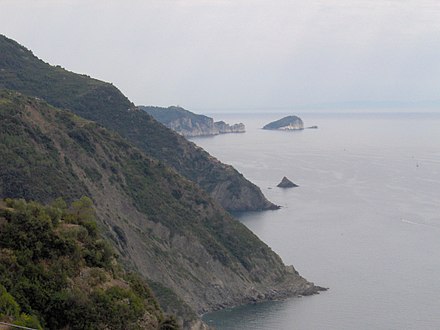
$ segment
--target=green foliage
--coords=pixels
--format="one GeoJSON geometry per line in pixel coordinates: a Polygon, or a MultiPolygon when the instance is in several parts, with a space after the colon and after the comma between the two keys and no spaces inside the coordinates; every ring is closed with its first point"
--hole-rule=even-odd
{"type": "Polygon", "coordinates": [[[97,182],[101,181],[102,177],[102,174],[96,169],[92,167],[85,167],[84,170],[86,174],[93,182],[97,182]]]}
{"type": "MultiPolygon", "coordinates": [[[[87,191],[80,177],[87,177],[92,180],[86,185],[95,184],[94,189],[101,189],[99,183],[91,178],[90,173],[96,172],[100,174],[102,183],[107,180],[114,185],[116,191],[123,192],[137,208],[151,220],[165,225],[170,231],[171,235],[177,234],[197,239],[215,259],[228,266],[235,267],[237,261],[250,271],[254,263],[251,259],[255,257],[264,259],[272,253],[269,248],[263,244],[245,227],[214,206],[208,196],[190,182],[185,180],[163,163],[149,158],[116,135],[96,125],[73,115],[49,107],[43,102],[34,100],[9,92],[3,92],[4,113],[11,115],[15,110],[13,117],[18,127],[32,127],[35,132],[41,131],[40,127],[51,125],[51,131],[43,138],[33,138],[31,153],[38,155],[37,159],[47,158],[47,152],[40,145],[63,146],[60,152],[54,153],[52,168],[56,168],[59,174],[55,179],[49,175],[40,176],[37,183],[31,182],[26,190],[22,184],[17,190],[8,188],[18,182],[27,182],[29,173],[38,173],[38,166],[33,166],[36,162],[30,159],[26,163],[30,170],[17,168],[14,179],[1,175],[2,166],[0,166],[0,178],[4,183],[2,187],[4,195],[34,196],[43,201],[51,201],[55,207],[47,211],[53,224],[59,221],[59,209],[66,210],[67,206],[60,201],[52,201],[56,198],[55,193],[65,192],[66,187],[71,187],[72,194],[68,194],[68,201],[74,196],[80,198],[79,191],[87,191]],[[91,153],[87,146],[68,135],[70,131],[81,132],[81,136],[87,137],[87,143],[91,143],[95,152],[91,153]],[[32,126],[33,120],[28,114],[25,104],[31,104],[41,121],[46,123],[39,126],[32,126]],[[72,183],[68,184],[60,180],[76,177],[72,183]],[[89,169],[79,176],[74,173],[85,168],[89,169]],[[64,159],[69,159],[67,166],[64,159]],[[51,194],[43,193],[50,190],[51,194]]],[[[109,262],[111,255],[106,245],[96,239],[91,243],[84,243],[88,237],[96,237],[97,229],[91,200],[84,197],[71,204],[64,221],[81,226],[64,233],[65,237],[75,238],[83,242],[84,255],[88,266],[110,267],[109,262]]],[[[218,180],[228,180],[227,175],[218,169],[212,169],[213,176],[205,177],[205,186],[215,186],[218,180]]],[[[240,193],[241,180],[229,180],[228,190],[237,197],[240,193]]],[[[30,138],[27,129],[10,134],[10,138],[26,142],[30,138]]],[[[200,153],[194,153],[194,171],[199,171],[200,153]]],[[[21,150],[17,147],[9,158],[13,160],[21,157],[21,150]]],[[[156,248],[153,253],[164,258],[164,252],[156,248]]],[[[159,134],[167,144],[169,135],[162,135],[158,129],[159,134]]],[[[124,236],[122,230],[115,230],[121,236],[124,243],[124,236]]],[[[174,141],[179,149],[179,141],[174,141]]],[[[0,103],[0,114],[3,109],[0,103]]]]}
{"type": "Polygon", "coordinates": [[[94,241],[88,241],[84,249],[84,258],[88,267],[100,267],[105,268],[110,270],[112,267],[111,263],[113,259],[114,255],[112,249],[107,241],[101,239],[94,241]]]}
{"type": "Polygon", "coordinates": [[[20,314],[20,315],[13,324],[19,326],[21,326],[34,329],[43,329],[36,315],[30,315],[23,313],[20,314]]]}
{"type": "Polygon", "coordinates": [[[113,86],[109,84],[93,79],[85,75],[81,75],[70,72],[58,66],[51,66],[35,57],[29,50],[12,40],[0,35],[0,66],[2,70],[0,77],[0,88],[4,88],[19,91],[27,95],[38,97],[47,101],[51,104],[58,107],[65,108],[74,109],[81,113],[93,113],[98,109],[108,115],[114,109],[126,110],[132,106],[128,99],[113,86]]]}
{"type": "Polygon", "coordinates": [[[4,317],[5,316],[12,318],[16,318],[18,317],[20,312],[20,308],[16,301],[15,300],[12,295],[9,294],[6,290],[3,285],[0,284],[0,318],[4,317]]]}
{"type": "Polygon", "coordinates": [[[152,116],[157,120],[163,124],[166,125],[173,121],[178,120],[185,119],[192,122],[194,124],[198,123],[208,125],[209,123],[213,124],[213,119],[209,117],[203,115],[199,115],[184,109],[184,108],[173,106],[166,108],[150,106],[141,106],[140,108],[152,116]]]}
{"type": "Polygon", "coordinates": [[[114,329],[126,329],[128,324],[137,320],[144,314],[144,307],[143,300],[131,290],[118,287],[112,287],[106,290],[97,290],[93,292],[92,299],[96,306],[96,311],[100,318],[100,323],[109,324],[114,329]]]}
{"type": "Polygon", "coordinates": [[[12,92],[0,91],[0,113],[0,193],[4,196],[49,202],[62,194],[69,201],[88,193],[87,189],[78,179],[77,175],[71,170],[71,165],[64,164],[53,140],[48,137],[36,123],[39,119],[32,116],[37,114],[34,110],[27,110],[38,106],[42,114],[50,110],[49,105],[22,96],[12,92]],[[52,182],[50,186],[44,183],[48,181],[52,182]]]}
{"type": "Polygon", "coordinates": [[[161,322],[160,325],[159,329],[162,330],[176,330],[180,328],[174,316],[169,316],[171,317],[168,317],[161,322]]]}
{"type": "Polygon", "coordinates": [[[78,224],[82,226],[87,229],[88,234],[93,238],[97,238],[97,225],[95,221],[95,212],[92,200],[86,196],[82,196],[79,200],[73,201],[71,205],[68,213],[66,216],[66,221],[70,223],[78,224]]]}
{"type": "MultiPolygon", "coordinates": [[[[38,97],[59,108],[66,109],[82,117],[96,122],[103,126],[116,132],[152,157],[159,160],[172,167],[182,175],[198,184],[209,193],[213,192],[218,185],[225,182],[238,181],[240,187],[247,187],[247,194],[253,193],[254,205],[241,206],[231,211],[256,210],[274,206],[266,200],[259,188],[248,181],[234,169],[217,161],[206,152],[181,136],[173,132],[152,118],[147,112],[135,108],[133,104],[115,87],[111,84],[96,80],[84,75],[75,74],[59,67],[52,66],[42,61],[36,57],[28,50],[14,41],[0,35],[0,67],[2,71],[0,78],[0,88],[14,90],[30,96],[38,97]]],[[[68,132],[69,137],[73,139],[75,143],[89,153],[95,153],[95,148],[92,136],[84,129],[71,126],[68,132]]],[[[198,116],[178,107],[171,107],[166,111],[161,111],[168,121],[183,113],[195,120],[207,120],[205,116],[198,116]]],[[[239,195],[234,188],[230,193],[226,191],[226,195],[222,200],[230,201],[239,195]]],[[[93,180],[99,180],[99,176],[89,171],[88,176],[93,180]]],[[[149,107],[144,109],[158,113],[157,108],[149,107]]],[[[37,196],[16,196],[34,199],[37,196]]],[[[229,207],[230,203],[226,203],[225,208],[229,207]]],[[[84,190],[81,194],[87,194],[84,190]]]]}
{"type": "Polygon", "coordinates": [[[34,202],[27,203],[23,200],[6,200],[6,204],[10,207],[14,208],[16,212],[2,212],[7,220],[7,223],[3,226],[0,238],[0,246],[3,248],[22,251],[24,255],[32,260],[36,260],[42,258],[51,258],[71,252],[74,248],[72,242],[66,241],[60,238],[53,230],[54,223],[58,222],[58,212],[54,211],[49,211],[51,207],[44,207],[34,202]]]}
{"type": "Polygon", "coordinates": [[[83,197],[68,207],[63,200],[58,199],[48,206],[22,200],[6,199],[0,209],[0,261],[0,318],[6,318],[15,324],[40,329],[40,321],[47,329],[138,329],[139,321],[147,312],[159,321],[163,319],[160,309],[147,285],[136,275],[127,275],[127,280],[115,277],[118,272],[112,249],[104,240],[99,239],[94,220],[93,204],[89,198],[83,197]],[[124,283],[121,287],[111,282],[124,283]]]}
{"type": "Polygon", "coordinates": [[[155,305],[155,308],[159,308],[159,305],[158,305],[150,288],[146,282],[136,273],[129,273],[125,276],[125,280],[130,283],[130,286],[132,289],[136,294],[144,299],[151,301],[152,304],[155,305]]]}
{"type": "MultiPolygon", "coordinates": [[[[192,258],[181,254],[174,258],[168,254],[171,240],[176,234],[200,244],[215,258],[230,268],[242,271],[241,264],[251,273],[257,262],[261,269],[284,269],[281,262],[276,263],[276,256],[248,230],[223,211],[194,183],[184,179],[167,166],[171,166],[210,193],[222,182],[232,183],[227,190],[225,199],[240,195],[241,188],[256,189],[231,167],[223,165],[195,145],[167,129],[144,112],[134,109],[129,101],[113,86],[51,66],[34,57],[30,52],[9,39],[0,36],[0,67],[5,69],[0,76],[0,88],[7,88],[40,98],[27,97],[11,91],[0,91],[0,196],[23,198],[52,204],[51,208],[36,212],[35,217],[25,206],[25,212],[6,221],[7,236],[0,238],[0,269],[1,281],[27,314],[53,306],[53,317],[44,317],[44,322],[55,328],[62,328],[57,318],[64,309],[72,314],[62,318],[74,322],[73,315],[87,315],[87,322],[96,322],[96,309],[82,290],[75,292],[68,286],[71,280],[79,277],[81,267],[99,267],[106,271],[112,268],[112,257],[108,249],[98,238],[96,224],[89,219],[95,214],[90,207],[90,201],[82,200],[68,207],[56,198],[62,195],[68,203],[88,194],[100,202],[100,215],[117,216],[112,204],[127,205],[133,215],[132,204],[144,215],[136,220],[147,219],[159,223],[169,231],[169,239],[149,236],[147,228],[138,223],[139,234],[133,240],[145,239],[145,246],[131,244],[136,250],[132,256],[127,248],[128,257],[147,253],[171,266],[164,278],[174,275],[186,280],[190,276],[178,258],[192,258]],[[53,105],[70,110],[117,132],[143,151],[138,150],[115,134],[94,123],[48,105],[45,101],[53,105]],[[20,224],[30,212],[30,226],[38,235],[30,233],[20,224]],[[111,192],[105,201],[100,191],[104,187],[111,187],[111,192]],[[16,221],[22,230],[8,228],[9,221],[16,221]]],[[[88,324],[80,324],[75,328],[88,328],[88,324]]],[[[202,277],[194,279],[204,282],[202,277]]]]}
{"type": "Polygon", "coordinates": [[[157,282],[149,282],[149,286],[154,293],[158,300],[160,304],[164,308],[170,313],[177,315],[181,317],[185,320],[193,320],[197,319],[197,316],[191,308],[180,298],[170,289],[157,282]]]}

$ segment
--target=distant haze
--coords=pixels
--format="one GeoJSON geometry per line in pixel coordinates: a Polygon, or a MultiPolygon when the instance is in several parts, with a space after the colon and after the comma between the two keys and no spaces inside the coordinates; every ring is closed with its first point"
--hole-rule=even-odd
{"type": "Polygon", "coordinates": [[[120,0],[0,0],[0,32],[24,45],[45,61],[110,82],[119,87],[136,104],[165,106],[178,105],[198,112],[328,107],[336,109],[350,104],[357,107],[368,106],[440,108],[440,1],[428,0],[141,0],[124,1],[120,0]]]}

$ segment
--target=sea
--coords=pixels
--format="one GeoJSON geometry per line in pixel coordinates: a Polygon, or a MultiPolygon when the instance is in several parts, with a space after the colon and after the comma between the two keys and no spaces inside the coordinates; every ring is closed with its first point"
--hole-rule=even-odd
{"type": "Polygon", "coordinates": [[[283,208],[275,211],[255,212],[236,215],[237,219],[249,228],[304,277],[318,285],[328,287],[328,291],[317,295],[236,307],[204,315],[202,320],[220,330],[315,329],[440,329],[440,113],[415,112],[398,112],[394,111],[385,112],[305,113],[230,114],[214,115],[215,119],[231,123],[242,122],[246,125],[246,133],[193,138],[192,141],[223,162],[232,165],[247,178],[259,186],[268,199],[283,208]],[[260,129],[267,123],[290,114],[300,115],[306,126],[318,126],[318,128],[298,131],[270,131],[260,129]],[[284,189],[276,187],[284,176],[300,186],[296,188],[284,189]]]}

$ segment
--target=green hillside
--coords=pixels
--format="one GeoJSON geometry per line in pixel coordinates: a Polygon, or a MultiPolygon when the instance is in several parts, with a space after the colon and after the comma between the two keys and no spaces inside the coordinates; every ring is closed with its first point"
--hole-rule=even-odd
{"type": "Polygon", "coordinates": [[[277,207],[265,198],[258,187],[247,180],[231,166],[223,164],[195,145],[184,138],[163,126],[146,113],[138,109],[113,85],[67,71],[58,66],[52,66],[40,60],[24,47],[0,34],[0,88],[18,91],[26,95],[38,97],[59,108],[66,109],[82,117],[96,122],[108,128],[117,132],[152,157],[162,161],[190,180],[197,183],[226,209],[232,211],[242,211],[272,209],[277,207]]]}
{"type": "Polygon", "coordinates": [[[0,197],[24,197],[47,203],[61,196],[69,202],[86,194],[92,199],[96,207],[96,216],[104,234],[116,248],[125,266],[139,272],[150,281],[159,284],[154,286],[164,309],[175,312],[189,323],[195,320],[196,315],[191,310],[201,313],[222,307],[298,294],[311,294],[320,290],[281,263],[281,259],[242,224],[232,218],[193,182],[186,179],[160,161],[152,159],[117,135],[97,124],[83,119],[69,112],[56,109],[42,100],[22,95],[16,92],[3,90],[0,94],[0,197]],[[167,288],[171,289],[181,302],[176,304],[174,297],[167,288]],[[15,182],[31,183],[21,185],[15,182]]]}

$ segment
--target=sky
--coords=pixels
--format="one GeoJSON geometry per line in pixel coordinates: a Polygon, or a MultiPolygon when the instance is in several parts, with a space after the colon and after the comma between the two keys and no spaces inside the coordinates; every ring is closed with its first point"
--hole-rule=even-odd
{"type": "Polygon", "coordinates": [[[0,32],[30,49],[40,58],[51,64],[113,83],[137,105],[179,105],[191,110],[206,111],[252,111],[270,109],[358,106],[417,106],[440,107],[440,1],[435,0],[119,0],[0,0],[0,32]]]}

